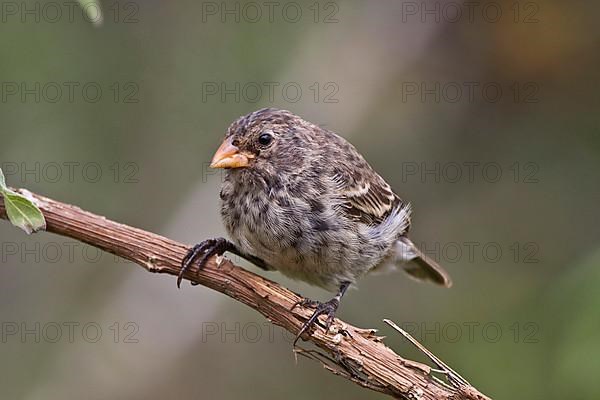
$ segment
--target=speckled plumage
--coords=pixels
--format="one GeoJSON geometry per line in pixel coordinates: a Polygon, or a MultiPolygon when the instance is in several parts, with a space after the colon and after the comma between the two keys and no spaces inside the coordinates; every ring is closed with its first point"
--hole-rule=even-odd
{"type": "Polygon", "coordinates": [[[220,195],[222,200],[221,213],[227,231],[240,252],[263,261],[262,267],[279,271],[288,276],[334,291],[345,283],[353,284],[366,273],[387,264],[404,265],[404,269],[414,277],[449,286],[451,281],[440,267],[421,253],[406,237],[410,224],[410,206],[402,201],[370,166],[351,144],[336,134],[304,120],[288,111],[273,109],[262,109],[240,118],[229,127],[226,139],[242,151],[252,155],[248,167],[227,169],[220,195]],[[263,146],[257,138],[265,133],[273,137],[271,143],[263,146]]]}

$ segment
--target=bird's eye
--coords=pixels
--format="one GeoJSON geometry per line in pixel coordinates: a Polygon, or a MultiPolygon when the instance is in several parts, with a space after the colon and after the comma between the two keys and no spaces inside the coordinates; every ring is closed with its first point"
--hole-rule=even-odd
{"type": "Polygon", "coordinates": [[[267,133],[263,133],[259,136],[258,140],[259,144],[265,146],[269,145],[272,141],[273,140],[273,136],[271,134],[267,133]]]}

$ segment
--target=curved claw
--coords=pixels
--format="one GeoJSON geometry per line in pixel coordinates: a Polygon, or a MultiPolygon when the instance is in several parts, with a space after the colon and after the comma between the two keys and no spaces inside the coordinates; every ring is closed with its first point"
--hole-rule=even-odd
{"type": "Polygon", "coordinates": [[[177,279],[177,286],[179,289],[182,280],[185,273],[197,258],[201,255],[201,256],[198,262],[199,269],[203,268],[209,258],[214,255],[221,255],[230,248],[230,244],[225,238],[217,238],[215,239],[208,239],[192,247],[183,259],[181,264],[182,266],[177,279]]]}
{"type": "MultiPolygon", "coordinates": [[[[309,330],[312,325],[316,323],[321,326],[327,331],[332,324],[337,310],[339,306],[339,300],[335,298],[323,303],[318,303],[318,304],[314,313],[302,327],[294,340],[293,345],[295,347],[297,342],[303,334],[309,330]],[[327,318],[325,324],[320,323],[317,317],[326,314],[327,318]]],[[[317,302],[310,301],[311,305],[312,304],[317,302]]]]}

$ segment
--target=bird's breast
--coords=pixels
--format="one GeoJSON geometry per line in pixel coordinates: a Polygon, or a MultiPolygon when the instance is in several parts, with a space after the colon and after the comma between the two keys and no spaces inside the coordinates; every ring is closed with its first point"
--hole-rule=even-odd
{"type": "Polygon", "coordinates": [[[318,196],[287,190],[283,188],[274,191],[260,184],[243,185],[225,181],[221,193],[222,204],[221,211],[224,224],[229,235],[239,248],[244,252],[260,258],[273,268],[293,278],[298,279],[329,289],[334,287],[344,280],[352,282],[378,262],[381,256],[380,251],[367,234],[368,230],[358,223],[340,215],[326,196],[318,196]]]}

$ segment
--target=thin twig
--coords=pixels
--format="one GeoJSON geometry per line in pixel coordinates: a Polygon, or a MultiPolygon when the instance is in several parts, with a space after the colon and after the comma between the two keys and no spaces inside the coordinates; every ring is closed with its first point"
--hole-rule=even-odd
{"type": "Polygon", "coordinates": [[[440,368],[439,372],[447,376],[448,379],[451,384],[456,387],[466,386],[470,386],[470,383],[452,369],[445,363],[431,352],[415,339],[407,332],[401,328],[396,324],[392,321],[388,319],[384,319],[383,321],[399,332],[408,340],[431,360],[435,364],[440,368]]]}

